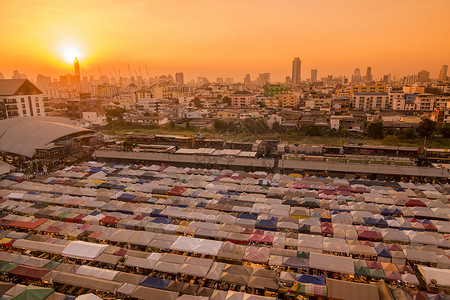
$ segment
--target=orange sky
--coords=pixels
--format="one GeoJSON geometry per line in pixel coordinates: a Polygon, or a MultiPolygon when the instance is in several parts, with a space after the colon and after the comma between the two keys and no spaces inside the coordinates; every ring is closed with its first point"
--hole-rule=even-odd
{"type": "Polygon", "coordinates": [[[397,76],[416,73],[423,69],[430,71],[431,78],[436,78],[442,64],[450,64],[450,0],[340,0],[282,0],[278,1],[260,0],[187,0],[133,1],[119,0],[35,1],[16,0],[3,2],[0,11],[0,70],[8,79],[16,68],[33,79],[39,73],[54,76],[72,72],[72,66],[64,60],[61,47],[77,47],[81,52],[80,62],[82,75],[99,75],[99,65],[103,74],[109,76],[114,67],[121,70],[121,76],[128,76],[127,63],[134,72],[140,66],[144,76],[147,64],[151,76],[183,71],[187,80],[201,75],[213,80],[217,77],[235,77],[235,81],[242,81],[246,73],[250,73],[253,79],[260,73],[270,72],[273,80],[282,80],[291,73],[292,58],[300,57],[302,61],[302,79],[310,78],[310,68],[318,68],[320,77],[330,74],[350,76],[358,66],[364,74],[366,66],[371,66],[376,79],[385,74],[391,73],[397,76]]]}

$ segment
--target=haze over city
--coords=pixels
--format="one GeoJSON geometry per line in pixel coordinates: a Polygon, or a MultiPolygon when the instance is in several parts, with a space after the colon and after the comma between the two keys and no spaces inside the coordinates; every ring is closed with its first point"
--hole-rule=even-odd
{"type": "Polygon", "coordinates": [[[128,63],[133,73],[147,64],[150,76],[173,73],[182,71],[187,79],[203,76],[213,79],[217,77],[233,77],[240,82],[247,73],[255,77],[260,73],[270,72],[273,81],[282,81],[290,74],[292,57],[300,57],[305,75],[312,68],[318,68],[320,77],[332,74],[350,76],[354,69],[372,66],[375,80],[387,73],[397,77],[416,73],[423,69],[429,70],[431,78],[437,78],[441,65],[448,61],[450,50],[450,24],[448,17],[450,2],[446,0],[426,1],[407,0],[395,1],[384,0],[380,1],[231,1],[85,1],[63,2],[45,1],[20,1],[2,6],[0,22],[2,28],[0,56],[2,71],[6,78],[16,69],[33,79],[39,74],[55,76],[72,72],[74,55],[80,58],[81,75],[99,77],[99,67],[108,77],[114,66],[126,75],[128,63]]]}

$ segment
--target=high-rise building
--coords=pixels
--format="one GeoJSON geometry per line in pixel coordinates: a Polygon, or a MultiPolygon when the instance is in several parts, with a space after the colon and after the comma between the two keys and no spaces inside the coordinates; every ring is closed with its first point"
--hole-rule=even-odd
{"type": "Polygon", "coordinates": [[[74,62],[74,67],[75,75],[78,83],[79,81],[80,83],[80,73],[79,62],[77,57],[75,57],[74,62]]]}
{"type": "Polygon", "coordinates": [[[361,81],[361,73],[359,68],[356,68],[354,71],[354,73],[352,77],[352,83],[355,84],[359,84],[361,81]]]}
{"type": "Polygon", "coordinates": [[[292,73],[292,84],[295,85],[299,85],[301,81],[301,60],[298,58],[294,58],[293,62],[292,73]]]}
{"type": "Polygon", "coordinates": [[[425,71],[427,70],[423,70],[418,73],[418,81],[421,82],[425,82],[429,81],[429,72],[425,71]]]}
{"type": "Polygon", "coordinates": [[[366,75],[365,78],[365,82],[371,82],[373,81],[373,77],[371,71],[371,67],[367,67],[366,75]]]}
{"type": "Polygon", "coordinates": [[[262,73],[258,75],[258,77],[257,81],[261,84],[271,83],[270,82],[270,73],[262,73]]]}
{"type": "Polygon", "coordinates": [[[438,80],[439,79],[441,81],[446,81],[447,79],[447,77],[448,65],[442,65],[439,76],[438,80]]]}
{"type": "Polygon", "coordinates": [[[222,78],[217,78],[216,80],[217,84],[224,84],[224,78],[220,77],[222,78]]]}
{"type": "Polygon", "coordinates": [[[175,74],[175,79],[176,83],[180,86],[183,86],[184,84],[184,74],[181,72],[175,74]]]}
{"type": "Polygon", "coordinates": [[[247,74],[244,79],[244,84],[250,84],[251,83],[251,79],[250,74],[247,74]]]}
{"type": "Polygon", "coordinates": [[[317,82],[317,76],[318,70],[316,69],[311,69],[311,82],[317,82]]]}

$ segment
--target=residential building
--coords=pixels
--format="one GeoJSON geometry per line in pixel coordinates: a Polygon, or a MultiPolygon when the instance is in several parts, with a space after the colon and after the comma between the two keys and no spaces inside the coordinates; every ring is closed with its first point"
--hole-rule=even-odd
{"type": "Polygon", "coordinates": [[[102,85],[98,85],[95,90],[96,96],[100,98],[112,98],[117,95],[118,95],[119,92],[117,87],[113,85],[109,84],[100,84],[102,85]]]}
{"type": "Polygon", "coordinates": [[[82,113],[84,112],[97,111],[101,110],[102,106],[103,100],[99,99],[95,99],[89,98],[91,99],[82,99],[68,100],[67,103],[68,114],[70,118],[81,119],[82,117],[82,113]]]}
{"type": "Polygon", "coordinates": [[[237,91],[230,95],[231,101],[231,106],[235,108],[246,108],[253,104],[254,104],[256,97],[251,92],[245,91],[237,91]]]}
{"type": "Polygon", "coordinates": [[[390,109],[389,102],[389,97],[388,93],[353,93],[352,104],[353,108],[359,110],[385,110],[390,109]]]}
{"type": "Polygon", "coordinates": [[[283,93],[275,95],[275,99],[277,99],[279,104],[278,107],[287,108],[298,108],[300,103],[299,95],[289,92],[283,92],[283,93]]]}
{"type": "Polygon", "coordinates": [[[90,124],[94,125],[103,126],[107,124],[107,120],[105,112],[98,110],[100,111],[83,112],[82,115],[82,119],[83,119],[90,122],[90,124]]]}
{"type": "Polygon", "coordinates": [[[8,119],[14,117],[44,116],[50,111],[48,97],[27,79],[0,79],[0,119],[8,119]]]}
{"type": "Polygon", "coordinates": [[[392,91],[388,93],[389,97],[389,106],[390,106],[392,110],[405,110],[406,99],[405,98],[405,94],[402,89],[398,91],[392,91]]]}
{"type": "Polygon", "coordinates": [[[217,119],[238,119],[239,117],[239,112],[235,110],[221,110],[217,112],[217,119]]]}

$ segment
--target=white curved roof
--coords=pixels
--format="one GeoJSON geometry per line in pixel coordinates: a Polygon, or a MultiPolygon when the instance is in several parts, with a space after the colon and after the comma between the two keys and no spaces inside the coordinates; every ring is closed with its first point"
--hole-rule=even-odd
{"type": "Polygon", "coordinates": [[[83,132],[92,133],[93,131],[80,127],[74,126],[72,121],[68,118],[54,117],[18,117],[0,121],[0,151],[3,151],[17,154],[31,158],[35,153],[36,148],[44,147],[58,139],[74,134],[83,132]]]}

